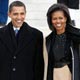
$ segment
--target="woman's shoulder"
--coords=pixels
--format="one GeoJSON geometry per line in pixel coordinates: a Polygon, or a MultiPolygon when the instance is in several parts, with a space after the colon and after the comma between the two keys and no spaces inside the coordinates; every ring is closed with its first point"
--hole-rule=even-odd
{"type": "Polygon", "coordinates": [[[66,27],[66,31],[69,33],[76,35],[80,35],[80,29],[73,26],[74,25],[68,24],[66,27]]]}
{"type": "Polygon", "coordinates": [[[55,33],[54,31],[52,32],[47,36],[46,37],[46,41],[51,40],[53,37],[54,39],[55,33]]]}

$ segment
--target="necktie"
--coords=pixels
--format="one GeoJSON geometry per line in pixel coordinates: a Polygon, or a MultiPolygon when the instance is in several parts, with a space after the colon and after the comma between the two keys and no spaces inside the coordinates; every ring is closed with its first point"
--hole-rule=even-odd
{"type": "Polygon", "coordinates": [[[16,29],[15,30],[15,35],[17,43],[18,43],[18,31],[20,30],[16,29]]]}
{"type": "Polygon", "coordinates": [[[18,33],[18,29],[15,29],[15,35],[16,37],[18,33]]]}

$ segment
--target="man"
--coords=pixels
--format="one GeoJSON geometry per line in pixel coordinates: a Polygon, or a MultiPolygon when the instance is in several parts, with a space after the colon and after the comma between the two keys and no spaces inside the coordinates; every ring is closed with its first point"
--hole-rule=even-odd
{"type": "Polygon", "coordinates": [[[26,9],[25,5],[21,2],[19,1],[15,1],[11,3],[9,7],[9,17],[11,18],[11,22],[6,26],[0,29],[0,80],[43,80],[44,68],[43,51],[43,39],[42,32],[31,27],[26,23],[24,21],[26,13],[26,9]],[[14,30],[15,30],[17,29],[19,30],[17,34],[16,36],[14,30]]]}

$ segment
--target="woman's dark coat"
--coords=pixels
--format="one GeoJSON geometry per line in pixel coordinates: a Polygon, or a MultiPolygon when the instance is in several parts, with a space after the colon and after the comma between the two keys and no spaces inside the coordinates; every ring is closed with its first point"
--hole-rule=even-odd
{"type": "MultiPolygon", "coordinates": [[[[71,60],[72,58],[72,65],[69,65],[73,67],[73,61],[74,63],[74,69],[73,68],[72,71],[73,74],[73,69],[74,71],[74,80],[80,80],[80,58],[79,45],[78,43],[80,43],[80,30],[77,29],[70,26],[69,29],[67,26],[67,29],[66,34],[69,40],[66,44],[68,44],[65,46],[70,48],[68,49],[71,50],[70,47],[72,47],[74,56],[74,62],[72,57],[71,60]],[[71,28],[70,29],[70,27],[71,27],[71,28]],[[69,44],[70,44],[70,45],[69,46],[69,44]]],[[[48,61],[49,59],[48,64],[48,69],[47,80],[53,80],[53,68],[54,64],[53,66],[52,54],[51,56],[50,51],[51,40],[54,38],[55,41],[55,33],[53,32],[48,36],[46,38],[46,43],[48,54],[48,61]],[[53,35],[54,33],[54,37],[53,35]]],[[[64,52],[69,52],[67,50],[64,52]]],[[[54,43],[54,42],[53,41],[53,43],[54,43]]],[[[72,54],[72,53],[71,52],[71,54],[72,54]]]]}
{"type": "Polygon", "coordinates": [[[27,23],[24,22],[21,28],[19,33],[17,41],[16,39],[13,28],[11,27],[13,27],[12,23],[10,23],[6,26],[4,28],[0,29],[0,80],[43,80],[44,68],[43,52],[43,37],[41,32],[35,29],[30,27],[27,23]]]}
{"type": "Polygon", "coordinates": [[[67,17],[66,27],[65,31],[66,29],[65,33],[67,37],[68,43],[67,41],[65,46],[66,48],[65,52],[68,52],[69,51],[72,56],[71,58],[72,62],[72,66],[71,64],[69,67],[72,73],[73,77],[73,79],[71,80],[80,80],[80,53],[79,49],[80,37],[80,29],[78,29],[72,26],[74,25],[71,24],[71,20],[68,8],[64,5],[60,4],[54,4],[48,9],[47,16],[47,20],[50,30],[52,30],[51,34],[49,34],[46,38],[46,45],[48,53],[48,69],[47,80],[53,80],[53,68],[54,64],[52,55],[50,51],[52,51],[50,49],[52,48],[50,48],[52,44],[51,42],[53,38],[53,44],[55,39],[56,33],[56,32],[53,25],[52,26],[51,17],[51,13],[57,10],[61,10],[65,13],[67,17]]]}

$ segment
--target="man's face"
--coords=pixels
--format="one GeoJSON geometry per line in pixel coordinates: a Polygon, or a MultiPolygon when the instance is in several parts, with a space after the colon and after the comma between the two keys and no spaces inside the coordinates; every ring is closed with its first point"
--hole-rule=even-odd
{"type": "Polygon", "coordinates": [[[9,17],[11,18],[13,26],[17,27],[21,27],[25,19],[26,13],[26,12],[23,6],[18,6],[20,7],[17,6],[15,6],[13,7],[11,12],[9,12],[9,17]]]}

